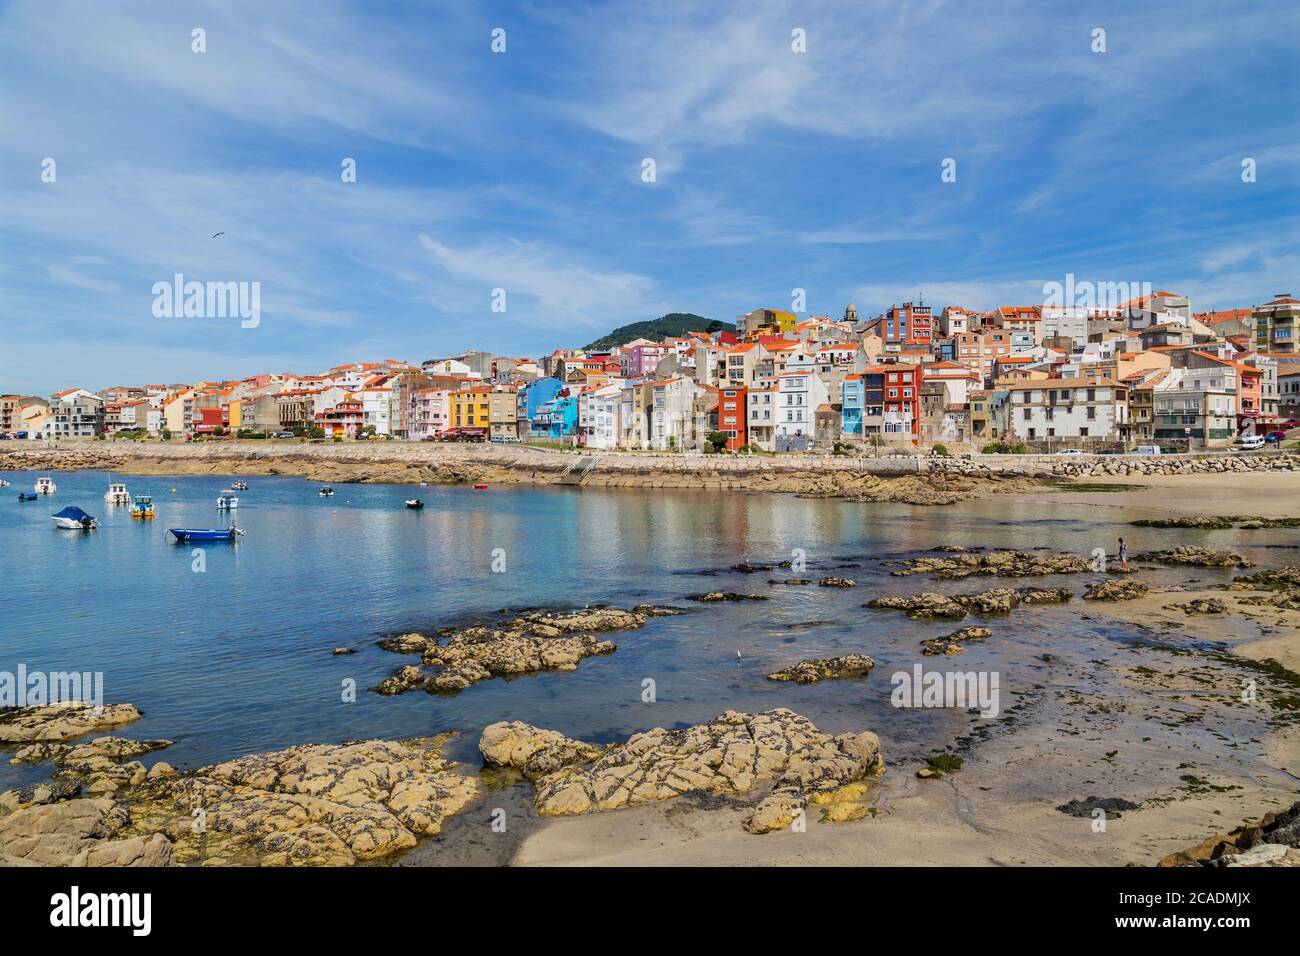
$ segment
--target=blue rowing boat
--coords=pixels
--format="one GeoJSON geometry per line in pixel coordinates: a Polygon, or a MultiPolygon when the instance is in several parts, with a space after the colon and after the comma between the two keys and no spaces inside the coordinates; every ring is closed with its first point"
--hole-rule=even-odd
{"type": "Polygon", "coordinates": [[[169,529],[169,533],[173,535],[178,542],[195,541],[232,541],[245,533],[236,527],[227,529],[169,529]]]}

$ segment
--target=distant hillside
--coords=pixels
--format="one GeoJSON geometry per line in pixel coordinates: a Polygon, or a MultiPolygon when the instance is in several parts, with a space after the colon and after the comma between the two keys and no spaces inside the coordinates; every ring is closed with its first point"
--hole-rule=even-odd
{"type": "Polygon", "coordinates": [[[669,313],[657,319],[631,323],[618,328],[584,347],[586,351],[599,351],[622,345],[639,338],[657,341],[667,336],[679,336],[692,331],[708,332],[736,330],[734,324],[705,318],[691,313],[669,313]]]}

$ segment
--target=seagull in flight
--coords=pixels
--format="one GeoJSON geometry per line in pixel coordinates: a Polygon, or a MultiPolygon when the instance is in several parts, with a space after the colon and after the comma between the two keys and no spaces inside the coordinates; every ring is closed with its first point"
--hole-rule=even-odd
{"type": "Polygon", "coordinates": [[[210,238],[214,239],[225,234],[224,231],[215,234],[210,238]]]}

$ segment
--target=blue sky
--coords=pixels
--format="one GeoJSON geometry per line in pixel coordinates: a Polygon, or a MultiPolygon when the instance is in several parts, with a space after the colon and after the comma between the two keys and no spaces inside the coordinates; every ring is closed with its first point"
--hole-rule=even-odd
{"type": "Polygon", "coordinates": [[[0,16],[0,391],[48,393],[56,388],[241,376],[268,370],[310,372],[347,360],[389,357],[418,361],[473,346],[518,355],[583,344],[611,327],[677,310],[730,320],[755,306],[789,308],[792,288],[805,288],[809,313],[838,315],[851,298],[864,316],[908,298],[979,308],[1037,302],[1048,280],[1136,281],[1191,295],[1195,309],[1242,307],[1300,287],[1300,84],[1295,67],[1300,10],[1291,3],[1048,4],[850,3],[607,3],[80,2],[7,0],[0,16]],[[151,287],[179,272],[194,280],[261,282],[262,323],[251,330],[230,319],[155,319],[151,287]],[[340,181],[342,158],[357,160],[357,183],[340,181]],[[1241,182],[1242,158],[1257,160],[1257,182],[1241,182]],[[656,159],[657,183],[640,181],[644,157],[656,159]],[[206,30],[207,53],[191,52],[193,28],[206,30]],[[492,29],[506,30],[506,53],[490,51],[492,29]],[[792,29],[806,30],[807,53],[791,51],[792,29]],[[57,182],[40,181],[44,158],[56,159],[57,182]],[[1106,30],[1106,53],[1091,52],[1093,28],[1106,30]],[[941,162],[956,159],[957,181],[941,182],[941,162]],[[490,310],[495,287],[507,291],[507,312],[490,310]]]}

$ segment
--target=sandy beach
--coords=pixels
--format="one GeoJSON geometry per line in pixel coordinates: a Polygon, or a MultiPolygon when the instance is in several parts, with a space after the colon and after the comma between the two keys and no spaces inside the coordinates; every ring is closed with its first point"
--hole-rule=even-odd
{"type": "MultiPolygon", "coordinates": [[[[1101,866],[1145,865],[1295,802],[1300,789],[1300,726],[1293,722],[1273,726],[1254,760],[1242,755],[1249,742],[1214,726],[1233,727],[1239,704],[1239,681],[1252,679],[1252,670],[1232,666],[1232,655],[1251,661],[1273,660],[1300,673],[1300,611],[1263,609],[1240,602],[1250,593],[1192,589],[1155,592],[1125,603],[1090,603],[1079,612],[1095,620],[1135,625],[1168,638],[1169,650],[1097,645],[1097,657],[1071,659],[1054,652],[1017,720],[1002,723],[968,751],[962,769],[938,779],[917,780],[920,760],[890,763],[888,741],[882,742],[888,769],[873,796],[879,814],[867,820],[831,824],[809,819],[805,832],[745,833],[740,824],[746,809],[685,799],[578,818],[547,820],[523,842],[512,862],[519,865],[1078,865],[1101,866]],[[1143,804],[1095,832],[1092,818],[1068,816],[1055,808],[1066,799],[1117,796],[1143,804]],[[1166,605],[1217,596],[1231,608],[1223,615],[1190,615],[1166,605]],[[1201,656],[1199,641],[1227,644],[1231,652],[1201,656]]],[[[1084,480],[1092,485],[1131,485],[1124,491],[1053,490],[1016,496],[1093,508],[1149,509],[1153,517],[1203,514],[1283,516],[1300,514],[1300,482],[1286,474],[1169,476],[1156,481],[1084,480]]],[[[1289,552],[1280,551],[1278,564],[1288,563],[1289,552]]]]}

